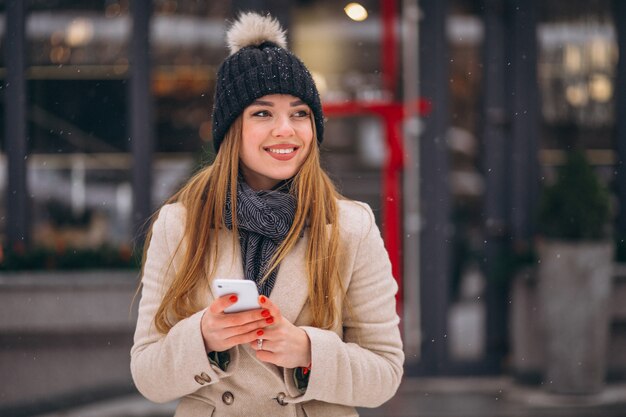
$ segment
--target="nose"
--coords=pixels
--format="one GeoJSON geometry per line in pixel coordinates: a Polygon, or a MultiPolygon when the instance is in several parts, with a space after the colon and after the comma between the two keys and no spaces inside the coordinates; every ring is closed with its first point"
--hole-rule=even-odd
{"type": "Polygon", "coordinates": [[[289,137],[294,135],[294,129],[288,116],[281,116],[276,118],[276,121],[272,133],[276,137],[289,137]]]}

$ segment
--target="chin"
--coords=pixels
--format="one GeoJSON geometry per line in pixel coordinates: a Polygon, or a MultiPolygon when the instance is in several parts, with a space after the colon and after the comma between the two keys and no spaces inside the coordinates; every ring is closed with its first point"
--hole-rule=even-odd
{"type": "Polygon", "coordinates": [[[288,175],[290,176],[280,176],[272,177],[272,180],[275,181],[279,182],[287,180],[293,177],[293,175],[288,175]]]}
{"type": "Polygon", "coordinates": [[[288,179],[291,178],[296,175],[298,171],[296,170],[292,170],[294,171],[275,173],[272,174],[274,175],[268,175],[268,177],[278,181],[283,181],[288,179]]]}

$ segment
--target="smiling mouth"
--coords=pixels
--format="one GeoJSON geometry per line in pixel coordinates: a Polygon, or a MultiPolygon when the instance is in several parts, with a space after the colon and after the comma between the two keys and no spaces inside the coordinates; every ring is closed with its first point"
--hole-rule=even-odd
{"type": "Polygon", "coordinates": [[[270,148],[266,148],[265,150],[271,153],[280,154],[289,154],[294,152],[298,149],[295,147],[291,148],[275,149],[270,148]]]}

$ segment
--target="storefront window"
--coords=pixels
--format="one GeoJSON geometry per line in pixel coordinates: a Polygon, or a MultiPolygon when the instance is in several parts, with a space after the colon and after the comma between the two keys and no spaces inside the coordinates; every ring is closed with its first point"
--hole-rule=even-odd
{"type": "Polygon", "coordinates": [[[31,239],[33,247],[56,251],[61,255],[76,248],[97,250],[106,246],[128,246],[132,233],[130,229],[130,165],[126,97],[128,70],[128,42],[130,31],[128,1],[34,1],[27,2],[26,13],[27,145],[27,172],[30,212],[31,239]]]}
{"type": "Polygon", "coordinates": [[[448,311],[448,353],[453,362],[479,362],[485,358],[487,311],[485,292],[487,282],[481,263],[484,256],[483,203],[485,192],[484,176],[481,171],[481,134],[480,130],[481,110],[481,97],[483,86],[483,53],[484,31],[482,12],[474,2],[458,0],[450,4],[451,11],[446,27],[450,51],[449,56],[450,125],[447,137],[450,159],[450,169],[449,180],[452,199],[452,221],[454,225],[450,294],[451,305],[448,311]]]}
{"type": "MultiPolygon", "coordinates": [[[[324,103],[367,102],[400,99],[384,88],[382,77],[382,53],[381,44],[383,29],[380,1],[364,1],[352,4],[351,8],[345,8],[349,2],[315,1],[305,3],[293,9],[290,36],[291,47],[312,72],[324,103]]],[[[322,158],[323,164],[330,173],[342,193],[350,198],[368,202],[380,218],[382,206],[382,188],[381,175],[387,155],[385,133],[382,120],[371,114],[354,114],[348,117],[330,112],[325,129],[322,158]]]]}
{"type": "Polygon", "coordinates": [[[596,165],[612,165],[613,131],[615,120],[615,90],[617,55],[616,37],[612,18],[610,1],[573,2],[570,8],[559,7],[561,2],[549,1],[542,4],[538,34],[539,50],[538,77],[540,86],[542,125],[542,159],[545,165],[554,165],[562,159],[558,151],[578,147],[592,151],[590,155],[596,165]]]}
{"type": "Polygon", "coordinates": [[[181,153],[212,152],[210,117],[217,66],[225,57],[227,53],[224,43],[224,35],[230,11],[230,2],[204,2],[162,1],[156,2],[152,23],[152,49],[153,71],[152,89],[155,105],[156,148],[158,152],[170,153],[174,152],[181,153]]]}
{"type": "Polygon", "coordinates": [[[361,2],[367,13],[367,17],[360,21],[355,20],[348,15],[344,8],[345,4],[340,2],[317,1],[298,8],[294,11],[293,28],[291,33],[292,47],[313,73],[324,100],[329,101],[348,100],[373,100],[392,97],[393,93],[385,90],[382,79],[382,55],[381,42],[383,34],[383,25],[379,2],[361,2]]]}
{"type": "MultiPolygon", "coordinates": [[[[77,247],[128,246],[133,242],[130,136],[129,84],[132,59],[129,55],[132,19],[129,0],[50,1],[30,0],[26,4],[27,143],[27,178],[31,209],[31,241],[34,246],[58,249],[77,247]]],[[[150,39],[152,67],[151,88],[154,105],[155,136],[153,162],[152,207],[157,208],[199,166],[211,160],[213,153],[210,116],[217,66],[228,53],[224,43],[226,24],[240,9],[238,2],[202,2],[182,0],[153,1],[150,39]]],[[[311,67],[325,101],[389,99],[392,95],[382,87],[380,44],[382,29],[377,1],[362,2],[361,15],[348,14],[343,5],[328,1],[295,2],[277,15],[288,25],[290,47],[311,67]]],[[[325,162],[340,185],[352,179],[362,186],[347,185],[344,191],[349,197],[363,199],[378,207],[379,183],[385,152],[380,121],[370,115],[356,115],[348,119],[331,117],[324,147],[337,152],[325,162]],[[352,164],[341,163],[356,155],[352,164]],[[367,193],[352,192],[358,189],[374,191],[367,193]]]]}

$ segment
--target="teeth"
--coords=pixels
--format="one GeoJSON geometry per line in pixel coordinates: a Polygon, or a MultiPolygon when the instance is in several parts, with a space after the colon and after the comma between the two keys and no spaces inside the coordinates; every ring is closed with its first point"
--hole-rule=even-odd
{"type": "Polygon", "coordinates": [[[291,153],[295,151],[295,148],[278,149],[274,149],[268,148],[267,150],[270,152],[280,154],[286,154],[291,153]]]}

